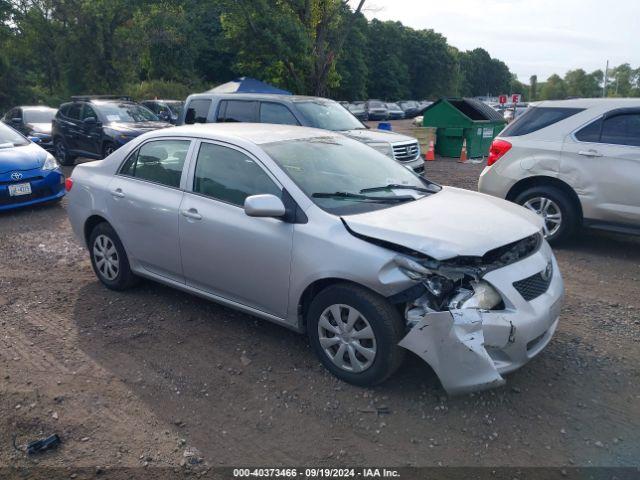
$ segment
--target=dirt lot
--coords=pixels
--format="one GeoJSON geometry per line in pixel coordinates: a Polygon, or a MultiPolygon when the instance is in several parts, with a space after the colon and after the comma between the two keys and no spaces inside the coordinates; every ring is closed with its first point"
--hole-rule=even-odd
{"type": "MultiPolygon", "coordinates": [[[[124,294],[107,291],[93,276],[86,252],[73,239],[63,204],[0,214],[0,465],[31,465],[64,466],[69,473],[81,466],[182,466],[186,449],[195,448],[209,466],[247,465],[532,466],[638,466],[640,455],[640,239],[601,233],[586,232],[574,244],[556,251],[566,283],[566,302],[558,332],[546,350],[531,363],[508,377],[505,388],[456,398],[446,397],[431,369],[413,356],[391,380],[373,389],[360,389],[337,381],[320,366],[304,337],[266,322],[150,282],[124,294]],[[64,439],[61,448],[32,459],[12,447],[12,435],[18,445],[55,431],[64,439]]],[[[474,188],[482,166],[440,160],[428,164],[427,175],[443,184],[474,188]]]]}

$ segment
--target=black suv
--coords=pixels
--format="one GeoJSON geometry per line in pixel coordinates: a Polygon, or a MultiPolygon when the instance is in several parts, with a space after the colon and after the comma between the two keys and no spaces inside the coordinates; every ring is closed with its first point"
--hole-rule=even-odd
{"type": "Polygon", "coordinates": [[[52,133],[56,158],[63,165],[71,165],[77,156],[99,159],[104,158],[135,137],[152,130],[171,126],[168,122],[163,122],[150,110],[132,101],[127,97],[102,96],[80,97],[72,97],[72,102],[61,105],[52,123],[52,133]]]}

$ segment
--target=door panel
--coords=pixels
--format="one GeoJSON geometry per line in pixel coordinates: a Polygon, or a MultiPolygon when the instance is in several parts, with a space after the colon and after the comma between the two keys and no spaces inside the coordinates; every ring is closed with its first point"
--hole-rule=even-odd
{"type": "Polygon", "coordinates": [[[247,195],[272,194],[281,195],[281,189],[255,159],[234,148],[202,142],[194,169],[192,186],[195,192],[186,192],[180,210],[180,243],[183,269],[187,284],[205,291],[282,318],[286,316],[288,304],[289,281],[293,231],[293,225],[275,218],[256,218],[247,216],[242,206],[247,195]]]}

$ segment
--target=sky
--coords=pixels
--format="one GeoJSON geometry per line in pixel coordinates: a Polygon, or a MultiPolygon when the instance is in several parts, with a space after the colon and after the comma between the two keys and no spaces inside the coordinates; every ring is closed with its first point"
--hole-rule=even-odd
{"type": "Polygon", "coordinates": [[[531,75],[537,75],[540,82],[555,72],[563,77],[567,70],[582,68],[588,72],[604,68],[608,59],[611,66],[629,62],[634,69],[640,67],[640,0],[411,0],[365,0],[364,13],[369,19],[396,20],[416,29],[431,29],[446,36],[449,44],[463,50],[481,47],[497,58],[505,62],[521,82],[528,83],[531,75]]]}

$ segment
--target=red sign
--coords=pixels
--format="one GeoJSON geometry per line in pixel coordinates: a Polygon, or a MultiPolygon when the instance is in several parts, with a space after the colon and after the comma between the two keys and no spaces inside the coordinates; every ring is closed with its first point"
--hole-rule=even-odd
{"type": "Polygon", "coordinates": [[[511,98],[512,103],[516,104],[520,102],[521,98],[521,95],[519,94],[513,94],[512,93],[511,98]]]}
{"type": "Polygon", "coordinates": [[[500,95],[499,98],[499,103],[502,105],[506,104],[507,100],[507,95],[500,95]]]}

